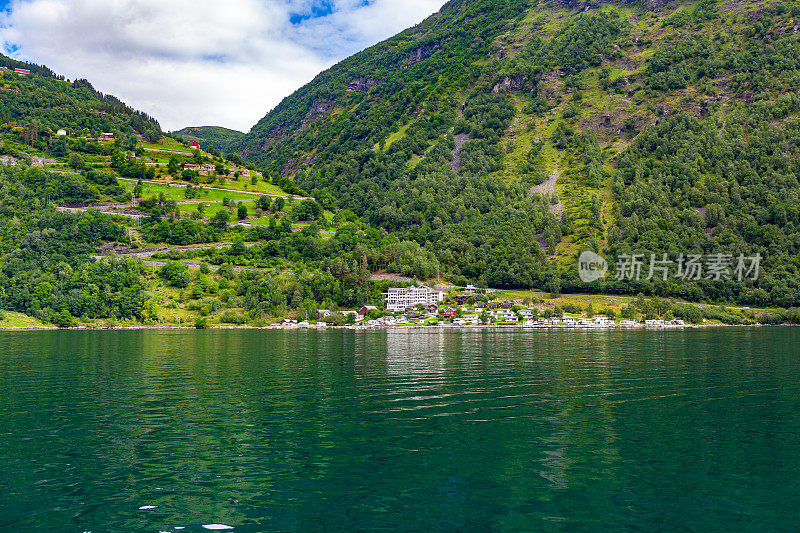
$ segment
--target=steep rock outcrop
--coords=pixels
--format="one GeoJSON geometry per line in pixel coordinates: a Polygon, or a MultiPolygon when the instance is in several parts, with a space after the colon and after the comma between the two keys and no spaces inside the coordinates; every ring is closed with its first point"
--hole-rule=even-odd
{"type": "Polygon", "coordinates": [[[347,85],[346,92],[350,93],[357,92],[367,92],[373,87],[381,83],[381,80],[369,78],[361,77],[357,77],[347,85]]]}
{"type": "Polygon", "coordinates": [[[598,9],[602,3],[623,4],[640,4],[645,10],[652,11],[660,8],[667,4],[667,0],[558,0],[561,4],[570,9],[583,11],[591,9],[598,9]]]}
{"type": "Polygon", "coordinates": [[[528,76],[520,76],[508,77],[508,76],[494,86],[492,92],[495,93],[506,90],[520,90],[528,88],[528,76]]]}
{"type": "Polygon", "coordinates": [[[313,101],[313,103],[306,117],[305,123],[311,123],[330,114],[333,108],[334,102],[331,100],[319,98],[313,101]]]}
{"type": "Polygon", "coordinates": [[[438,45],[434,44],[430,44],[414,49],[401,63],[401,68],[406,69],[428,58],[438,49],[438,45]]]}

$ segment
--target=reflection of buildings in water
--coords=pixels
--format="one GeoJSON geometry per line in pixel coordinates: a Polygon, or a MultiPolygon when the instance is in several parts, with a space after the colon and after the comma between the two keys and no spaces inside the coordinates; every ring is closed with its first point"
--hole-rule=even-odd
{"type": "Polygon", "coordinates": [[[397,330],[387,329],[386,334],[386,350],[387,370],[389,374],[399,375],[416,374],[437,374],[444,371],[444,351],[445,335],[442,331],[427,332],[408,330],[397,330]]]}
{"type": "Polygon", "coordinates": [[[552,338],[554,342],[548,349],[556,351],[558,357],[554,362],[561,370],[550,379],[552,390],[552,405],[561,407],[545,418],[548,428],[540,440],[543,453],[535,471],[553,487],[565,489],[588,470],[594,476],[616,474],[622,467],[619,445],[619,415],[611,398],[619,388],[621,379],[619,361],[630,333],[611,330],[570,330],[556,333],[552,338]]]}

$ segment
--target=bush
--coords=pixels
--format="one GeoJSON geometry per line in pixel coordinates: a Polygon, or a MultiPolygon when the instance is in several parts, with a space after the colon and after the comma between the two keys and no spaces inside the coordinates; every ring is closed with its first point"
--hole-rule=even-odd
{"type": "Polygon", "coordinates": [[[712,320],[717,320],[725,324],[741,325],[748,322],[742,315],[724,307],[706,307],[701,309],[704,318],[712,320]]]}
{"type": "Polygon", "coordinates": [[[78,154],[72,153],[69,158],[69,165],[74,169],[79,170],[83,170],[85,167],[85,162],[83,158],[78,154]]]}
{"type": "Polygon", "coordinates": [[[703,322],[703,314],[699,308],[691,305],[675,304],[671,310],[674,316],[683,320],[688,323],[695,324],[699,324],[703,322]]]}
{"type": "Polygon", "coordinates": [[[199,173],[193,170],[187,169],[186,169],[181,172],[181,177],[184,181],[188,181],[194,183],[197,179],[199,175],[199,173]]]}
{"type": "Polygon", "coordinates": [[[615,320],[617,316],[617,312],[613,309],[609,308],[604,308],[600,310],[599,314],[607,316],[610,320],[615,320]]]}
{"type": "Polygon", "coordinates": [[[227,311],[222,314],[220,318],[220,322],[228,324],[241,325],[246,324],[246,317],[242,314],[231,311],[227,311]]]}
{"type": "Polygon", "coordinates": [[[188,286],[190,279],[187,266],[177,261],[170,261],[159,269],[158,275],[172,286],[179,288],[184,288],[188,286]]]}
{"type": "Polygon", "coordinates": [[[330,326],[343,326],[346,322],[346,317],[341,313],[334,313],[324,318],[323,321],[330,326]]]}
{"type": "Polygon", "coordinates": [[[67,310],[63,310],[55,316],[54,322],[57,327],[62,328],[67,328],[76,327],[77,323],[67,310]]]}
{"type": "Polygon", "coordinates": [[[768,311],[764,313],[759,317],[758,322],[762,324],[778,325],[783,324],[800,324],[800,308],[792,308],[785,310],[778,310],[768,311]]]}

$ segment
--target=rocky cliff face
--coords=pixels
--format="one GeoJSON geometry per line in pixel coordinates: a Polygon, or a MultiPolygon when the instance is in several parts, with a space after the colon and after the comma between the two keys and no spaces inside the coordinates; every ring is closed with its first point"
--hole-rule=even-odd
{"type": "Polygon", "coordinates": [[[432,55],[437,49],[439,45],[430,44],[418,48],[412,51],[401,63],[401,68],[406,69],[418,63],[423,61],[432,55]]]}
{"type": "Polygon", "coordinates": [[[373,87],[379,84],[382,81],[375,79],[362,77],[358,77],[353,80],[347,87],[346,92],[350,93],[355,92],[367,92],[373,87]]]}
{"type": "Polygon", "coordinates": [[[655,10],[660,8],[664,6],[667,2],[667,0],[641,0],[643,8],[647,10],[655,10]]]}
{"type": "Polygon", "coordinates": [[[601,4],[605,3],[620,4],[640,4],[645,10],[652,11],[664,7],[668,2],[668,0],[559,0],[561,4],[570,9],[582,11],[599,8],[601,4]]]}
{"type": "Polygon", "coordinates": [[[512,77],[506,77],[500,82],[496,84],[493,88],[493,92],[497,93],[504,90],[520,90],[525,88],[529,85],[527,76],[516,76],[512,77]]]}
{"type": "Polygon", "coordinates": [[[330,114],[333,108],[334,103],[331,100],[319,98],[313,102],[306,118],[306,123],[311,123],[330,114]]]}

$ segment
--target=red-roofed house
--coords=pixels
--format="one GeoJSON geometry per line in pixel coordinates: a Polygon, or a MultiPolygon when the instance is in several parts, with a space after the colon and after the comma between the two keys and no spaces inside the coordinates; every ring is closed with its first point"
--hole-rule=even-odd
{"type": "Polygon", "coordinates": [[[26,69],[19,68],[15,68],[15,73],[24,75],[26,74],[30,74],[30,70],[26,69]]]}
{"type": "Polygon", "coordinates": [[[200,150],[201,148],[198,142],[193,142],[190,144],[190,148],[197,150],[200,150]]]}

